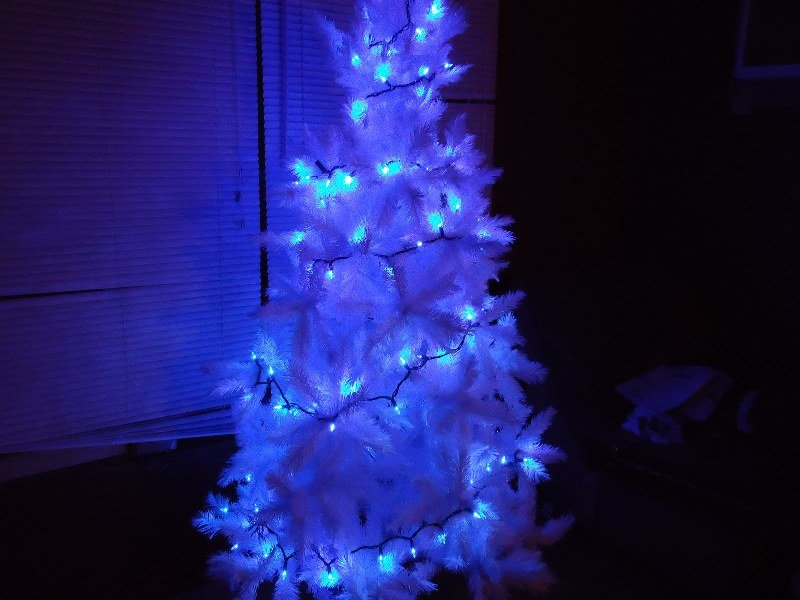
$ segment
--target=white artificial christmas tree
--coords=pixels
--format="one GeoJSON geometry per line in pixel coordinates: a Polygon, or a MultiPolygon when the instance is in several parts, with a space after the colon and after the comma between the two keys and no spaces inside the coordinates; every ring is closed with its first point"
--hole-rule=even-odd
{"type": "Polygon", "coordinates": [[[443,0],[366,0],[350,35],[327,26],[338,80],[350,94],[340,127],[308,142],[304,155],[289,166],[297,177],[285,200],[302,218],[302,229],[267,236],[271,250],[289,252],[292,275],[271,283],[270,302],[262,309],[263,331],[248,363],[239,364],[220,390],[237,395],[234,407],[239,448],[221,477],[221,486],[235,486],[235,497],[213,495],[195,523],[205,534],[227,536],[230,548],[211,559],[212,572],[227,579],[240,598],[253,598],[261,582],[275,582],[275,598],[296,598],[303,583],[316,598],[412,598],[436,588],[431,579],[441,568],[466,574],[474,597],[492,596],[514,581],[540,587],[551,579],[537,549],[560,538],[570,519],[535,523],[536,483],[548,477],[546,465],[563,457],[558,449],[541,442],[552,411],[531,414],[520,382],[540,382],[546,371],[523,354],[513,311],[522,294],[492,297],[486,287],[505,265],[500,259],[512,242],[508,218],[491,216],[486,192],[500,172],[485,165],[460,117],[440,130],[444,108],[439,89],[458,80],[467,68],[449,63],[449,41],[466,27],[461,12],[443,0]]]}

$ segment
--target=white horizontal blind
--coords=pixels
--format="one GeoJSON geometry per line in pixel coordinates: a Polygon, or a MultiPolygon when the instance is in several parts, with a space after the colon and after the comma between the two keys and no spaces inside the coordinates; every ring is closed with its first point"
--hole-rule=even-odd
{"type": "MultiPolygon", "coordinates": [[[[343,89],[336,82],[336,73],[330,68],[328,44],[318,29],[316,18],[322,16],[334,22],[339,28],[348,29],[356,15],[356,0],[267,0],[263,7],[263,34],[268,216],[268,228],[275,231],[286,231],[297,227],[297,217],[280,205],[279,198],[291,180],[286,163],[302,150],[301,144],[306,126],[313,132],[339,123],[345,113],[342,108],[347,99],[343,89]]],[[[493,147],[497,25],[498,15],[498,0],[463,0],[455,3],[467,10],[468,31],[454,40],[453,62],[473,65],[461,82],[443,90],[445,99],[451,101],[446,113],[446,119],[465,112],[469,130],[477,136],[479,145],[491,160],[493,147]]],[[[289,264],[282,252],[270,254],[268,262],[269,274],[271,278],[287,272],[289,264]]]]}
{"type": "Polygon", "coordinates": [[[142,0],[13,0],[0,3],[0,215],[3,249],[0,255],[0,391],[0,452],[151,440],[217,433],[231,429],[223,401],[209,393],[215,379],[201,372],[204,365],[248,356],[255,325],[249,315],[259,303],[258,249],[253,241],[259,225],[255,19],[253,0],[146,2],[142,0]]]}

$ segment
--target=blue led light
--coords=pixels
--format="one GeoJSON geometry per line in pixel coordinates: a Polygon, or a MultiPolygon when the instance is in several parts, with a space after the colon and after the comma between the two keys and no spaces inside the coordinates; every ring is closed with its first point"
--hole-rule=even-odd
{"type": "Polygon", "coordinates": [[[251,473],[247,473],[245,476],[245,481],[249,483],[250,482],[252,482],[253,478],[253,477],[251,473]]]}
{"type": "Polygon", "coordinates": [[[391,65],[388,63],[381,63],[376,67],[375,72],[375,79],[383,82],[387,81],[391,74],[391,65]]]}
{"type": "Polygon", "coordinates": [[[402,171],[402,162],[395,160],[393,160],[388,162],[379,164],[377,166],[378,171],[380,175],[385,176],[390,176],[398,174],[402,171]]]}
{"type": "Polygon", "coordinates": [[[435,212],[428,215],[428,221],[434,231],[439,231],[443,227],[444,223],[444,219],[440,212],[435,212]]]}
{"type": "Polygon", "coordinates": [[[354,244],[359,244],[366,240],[366,230],[365,226],[361,225],[354,232],[351,238],[354,244]]]}
{"type": "Polygon", "coordinates": [[[336,586],[340,580],[341,577],[339,572],[334,568],[330,568],[330,571],[325,571],[320,573],[319,580],[319,586],[327,588],[331,588],[336,586]]]}
{"type": "Polygon", "coordinates": [[[335,423],[331,422],[329,426],[329,431],[331,432],[335,431],[335,423]]]}
{"type": "Polygon", "coordinates": [[[333,269],[328,269],[325,274],[325,277],[329,280],[330,280],[334,279],[335,275],[333,269]]]}
{"type": "Polygon", "coordinates": [[[441,0],[433,0],[431,5],[427,14],[427,19],[433,20],[441,18],[444,14],[444,8],[442,4],[441,0]]]}
{"type": "Polygon", "coordinates": [[[229,508],[228,506],[224,506],[220,508],[220,510],[223,514],[227,514],[229,512],[229,508]]]}
{"type": "Polygon", "coordinates": [[[424,42],[426,38],[427,34],[427,31],[423,28],[418,26],[415,30],[414,35],[414,39],[418,42],[424,42]]]}
{"type": "Polygon", "coordinates": [[[446,543],[447,533],[444,532],[437,535],[436,540],[438,544],[443,545],[446,543]]]}
{"type": "Polygon", "coordinates": [[[287,576],[287,571],[288,570],[284,569],[281,574],[281,578],[285,580],[287,576]]]}
{"type": "Polygon", "coordinates": [[[447,196],[448,206],[452,212],[456,212],[461,209],[462,206],[461,199],[453,194],[448,194],[447,196]]]}
{"type": "Polygon", "coordinates": [[[231,546],[231,551],[234,551],[238,549],[240,544],[236,543],[231,546]]]}
{"type": "Polygon", "coordinates": [[[309,181],[313,173],[313,170],[301,160],[298,160],[293,167],[293,171],[300,181],[309,181]]]}
{"type": "Polygon", "coordinates": [[[304,231],[294,231],[289,242],[293,245],[296,245],[302,242],[306,235],[304,231]]]}
{"type": "Polygon", "coordinates": [[[461,317],[466,320],[471,321],[475,320],[477,318],[477,314],[474,308],[470,305],[466,305],[461,313],[461,317]]]}
{"type": "Polygon", "coordinates": [[[410,550],[410,552],[413,558],[416,558],[417,552],[415,547],[412,547],[410,550]]]}
{"type": "Polygon", "coordinates": [[[416,243],[417,247],[421,247],[423,246],[423,242],[420,240],[419,239],[416,243]]]}
{"type": "Polygon", "coordinates": [[[406,365],[410,362],[412,358],[412,354],[411,349],[406,347],[401,350],[399,358],[401,365],[406,365]]]}
{"type": "Polygon", "coordinates": [[[419,76],[422,77],[426,76],[429,72],[429,67],[424,65],[419,68],[418,73],[419,76]]]}
{"type": "Polygon", "coordinates": [[[388,573],[392,573],[396,567],[395,557],[391,554],[380,554],[378,558],[379,568],[381,572],[388,573]]]}
{"type": "Polygon", "coordinates": [[[364,117],[366,113],[367,109],[367,103],[361,100],[355,100],[352,104],[350,114],[351,118],[356,122],[360,122],[364,117]]]}
{"type": "Polygon", "coordinates": [[[357,67],[361,66],[362,60],[358,54],[353,54],[351,58],[351,62],[352,66],[357,67]]]}
{"type": "Polygon", "coordinates": [[[358,392],[361,388],[362,383],[360,379],[356,379],[351,384],[350,379],[346,377],[341,380],[340,385],[340,393],[342,397],[347,397],[354,394],[358,392]]]}

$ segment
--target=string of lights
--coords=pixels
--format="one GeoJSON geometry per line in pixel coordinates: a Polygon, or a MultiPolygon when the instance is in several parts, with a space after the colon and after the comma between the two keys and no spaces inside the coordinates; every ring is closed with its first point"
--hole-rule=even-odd
{"type": "Polygon", "coordinates": [[[416,79],[411,81],[399,84],[391,84],[388,80],[384,82],[387,87],[383,89],[373,92],[365,96],[365,99],[369,99],[375,97],[400,89],[411,87],[425,82],[429,83],[433,81],[436,75],[435,71],[424,76],[420,76],[416,79]]]}
{"type": "Polygon", "coordinates": [[[282,403],[276,406],[289,411],[295,410],[324,422],[330,423],[332,432],[335,428],[334,423],[339,416],[360,404],[384,399],[388,401],[391,407],[397,407],[396,399],[403,384],[411,377],[412,373],[421,370],[428,362],[441,359],[458,353],[463,347],[472,329],[480,325],[477,323],[470,323],[457,345],[434,355],[417,355],[418,362],[413,365],[408,364],[405,358],[400,359],[405,368],[405,373],[390,395],[380,395],[372,397],[360,397],[352,400],[342,406],[332,414],[322,415],[295,402],[290,401],[276,378],[272,367],[267,368],[268,376],[266,380],[262,379],[264,367],[258,357],[254,358],[257,368],[257,376],[253,387],[260,385],[266,385],[261,401],[262,404],[270,404],[272,397],[272,385],[278,390],[282,403]]]}
{"type": "MultiPolygon", "coordinates": [[[[346,552],[346,554],[355,554],[362,551],[375,550],[379,552],[379,563],[384,561],[383,553],[386,546],[394,541],[405,541],[409,543],[411,557],[416,560],[417,552],[414,543],[417,537],[428,528],[435,528],[443,532],[438,538],[440,543],[445,543],[446,537],[444,530],[446,524],[459,515],[470,514],[476,519],[482,519],[486,517],[486,505],[478,501],[481,491],[488,486],[484,485],[481,489],[476,491],[472,497],[477,506],[456,508],[438,521],[430,521],[424,520],[408,534],[398,533],[389,535],[374,544],[364,544],[346,552]]],[[[270,557],[275,549],[280,550],[282,562],[281,577],[285,578],[288,566],[290,560],[297,555],[297,550],[288,553],[282,543],[279,535],[268,523],[268,516],[256,509],[252,517],[253,522],[245,521],[248,530],[257,533],[260,542],[268,541],[265,532],[274,537],[274,543],[261,555],[266,559],[270,557]]],[[[333,565],[337,558],[325,559],[319,549],[312,545],[312,549],[325,568],[327,574],[333,574],[333,565]]],[[[519,463],[524,463],[524,459],[519,459],[519,451],[515,451],[513,462],[507,462],[505,454],[501,460],[501,464],[508,466],[519,463]]],[[[340,576],[337,572],[334,577],[337,583],[340,576]]],[[[251,551],[243,551],[247,554],[254,555],[251,551]]],[[[230,549],[234,551],[239,548],[235,546],[230,549]]]]}
{"type": "MultiPolygon", "coordinates": [[[[460,236],[447,236],[443,227],[439,227],[439,233],[436,237],[426,240],[418,240],[415,244],[401,248],[402,249],[389,253],[367,252],[365,254],[374,256],[388,261],[397,256],[418,250],[424,246],[433,244],[442,241],[452,241],[462,239],[460,236]]],[[[357,253],[352,253],[328,259],[320,258],[316,258],[312,260],[312,265],[321,264],[327,265],[328,269],[328,274],[332,272],[335,263],[353,258],[357,253]]],[[[328,278],[333,278],[329,274],[328,278]]]]}

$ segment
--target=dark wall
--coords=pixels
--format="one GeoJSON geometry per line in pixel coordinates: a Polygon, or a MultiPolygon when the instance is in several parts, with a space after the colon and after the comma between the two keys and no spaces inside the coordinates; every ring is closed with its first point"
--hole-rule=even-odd
{"type": "Polygon", "coordinates": [[[537,296],[551,296],[552,304],[566,304],[559,314],[566,321],[587,321],[582,343],[618,352],[617,375],[662,363],[705,362],[729,372],[745,385],[772,390],[773,397],[790,392],[798,328],[797,308],[800,297],[799,173],[800,110],[784,109],[737,116],[729,109],[738,13],[737,2],[534,1],[501,2],[495,161],[506,169],[494,192],[496,210],[516,216],[518,237],[508,279],[537,296]]]}

